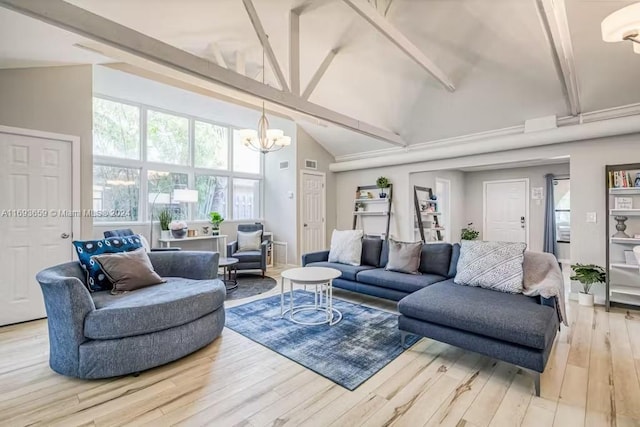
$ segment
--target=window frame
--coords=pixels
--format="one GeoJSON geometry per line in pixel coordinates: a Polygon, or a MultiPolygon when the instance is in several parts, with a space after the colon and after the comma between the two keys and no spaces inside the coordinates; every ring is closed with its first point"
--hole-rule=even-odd
{"type": "MultiPolygon", "coordinates": [[[[227,212],[223,214],[227,222],[263,221],[264,209],[264,157],[260,157],[260,173],[233,172],[233,136],[234,130],[241,130],[239,127],[188,114],[177,112],[154,106],[121,99],[97,93],[93,93],[93,97],[136,107],[140,110],[140,141],[140,159],[123,158],[100,155],[93,155],[92,166],[96,164],[107,166],[134,168],[140,170],[140,186],[138,214],[138,221],[118,222],[100,222],[99,226],[149,224],[148,179],[148,170],[188,174],[188,188],[195,188],[195,175],[213,175],[227,177],[230,184],[227,190],[227,212]],[[147,136],[148,114],[149,110],[184,118],[188,119],[189,165],[182,165],[147,161],[147,136]],[[195,125],[196,121],[227,128],[227,159],[228,169],[212,169],[195,166],[195,125]],[[258,218],[245,219],[239,220],[235,219],[232,205],[234,198],[232,182],[234,178],[259,180],[259,197],[258,218]]],[[[191,206],[188,210],[187,221],[194,222],[207,222],[207,220],[195,218],[197,209],[191,206]]]]}
{"type": "MultiPolygon", "coordinates": [[[[556,218],[556,233],[557,235],[557,214],[558,212],[569,213],[569,217],[571,212],[571,208],[567,209],[558,209],[556,208],[557,204],[557,201],[555,197],[555,183],[554,185],[554,215],[556,218]]],[[[559,243],[570,244],[570,238],[569,240],[565,240],[561,239],[556,235],[556,243],[559,243]]],[[[554,178],[554,181],[569,181],[570,184],[570,178],[568,177],[564,177],[562,178],[554,178]]]]}

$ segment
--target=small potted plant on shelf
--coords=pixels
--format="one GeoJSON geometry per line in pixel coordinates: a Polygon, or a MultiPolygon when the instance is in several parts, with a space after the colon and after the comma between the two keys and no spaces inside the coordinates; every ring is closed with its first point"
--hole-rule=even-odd
{"type": "Polygon", "coordinates": [[[159,213],[158,218],[160,223],[161,233],[161,238],[164,239],[170,238],[170,224],[173,219],[171,212],[167,209],[164,209],[159,213]]]}
{"type": "Polygon", "coordinates": [[[174,238],[183,238],[186,236],[188,229],[187,223],[181,220],[175,220],[171,222],[169,226],[172,234],[174,238]]]}
{"type": "Polygon", "coordinates": [[[389,188],[390,182],[388,178],[382,176],[378,178],[376,182],[376,186],[380,189],[379,196],[381,198],[385,198],[387,197],[387,193],[385,193],[385,189],[389,188]]]}
{"type": "Polygon", "coordinates": [[[365,210],[365,204],[362,202],[356,202],[355,207],[355,211],[357,212],[361,212],[365,210]]]}
{"type": "Polygon", "coordinates": [[[461,240],[476,240],[480,234],[479,231],[475,230],[473,226],[473,223],[468,223],[467,227],[463,229],[462,228],[461,236],[461,240]]]}
{"type": "Polygon", "coordinates": [[[215,211],[209,213],[210,221],[212,225],[212,235],[217,235],[219,234],[220,226],[224,219],[220,213],[215,211]]]}
{"type": "Polygon", "coordinates": [[[569,279],[577,281],[582,284],[583,290],[578,294],[579,300],[579,305],[586,306],[594,306],[594,296],[590,292],[592,285],[599,283],[606,283],[606,271],[600,266],[592,264],[575,264],[570,266],[574,274],[569,279]]]}

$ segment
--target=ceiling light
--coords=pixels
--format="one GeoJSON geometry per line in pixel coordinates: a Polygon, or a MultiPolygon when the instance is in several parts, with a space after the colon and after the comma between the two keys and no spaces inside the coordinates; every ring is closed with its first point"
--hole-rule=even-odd
{"type": "Polygon", "coordinates": [[[605,42],[609,42],[632,41],[634,52],[640,54],[640,3],[635,3],[619,10],[611,14],[603,20],[601,25],[602,37],[605,42]]]}

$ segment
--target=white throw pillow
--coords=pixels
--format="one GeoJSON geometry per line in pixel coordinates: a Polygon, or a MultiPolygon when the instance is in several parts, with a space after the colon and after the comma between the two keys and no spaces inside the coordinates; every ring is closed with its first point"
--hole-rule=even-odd
{"type": "Polygon", "coordinates": [[[139,237],[143,248],[144,248],[147,253],[151,252],[151,249],[148,240],[141,234],[136,235],[139,237]]]}
{"type": "Polygon", "coordinates": [[[362,230],[334,230],[332,235],[330,251],[328,261],[336,263],[358,266],[361,264],[362,250],[362,240],[364,234],[362,230]]]}
{"type": "Polygon", "coordinates": [[[261,244],[262,230],[257,230],[252,232],[245,232],[239,231],[237,232],[238,252],[255,251],[261,251],[261,244]]]}

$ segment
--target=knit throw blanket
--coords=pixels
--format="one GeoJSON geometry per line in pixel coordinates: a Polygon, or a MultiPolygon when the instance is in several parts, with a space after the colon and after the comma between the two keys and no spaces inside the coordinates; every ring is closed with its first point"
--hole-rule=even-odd
{"type": "Polygon", "coordinates": [[[564,279],[556,257],[552,254],[546,253],[526,251],[524,254],[523,268],[524,272],[524,295],[531,296],[540,296],[544,298],[550,298],[555,297],[556,310],[560,321],[566,326],[568,326],[565,309],[564,279]]]}

